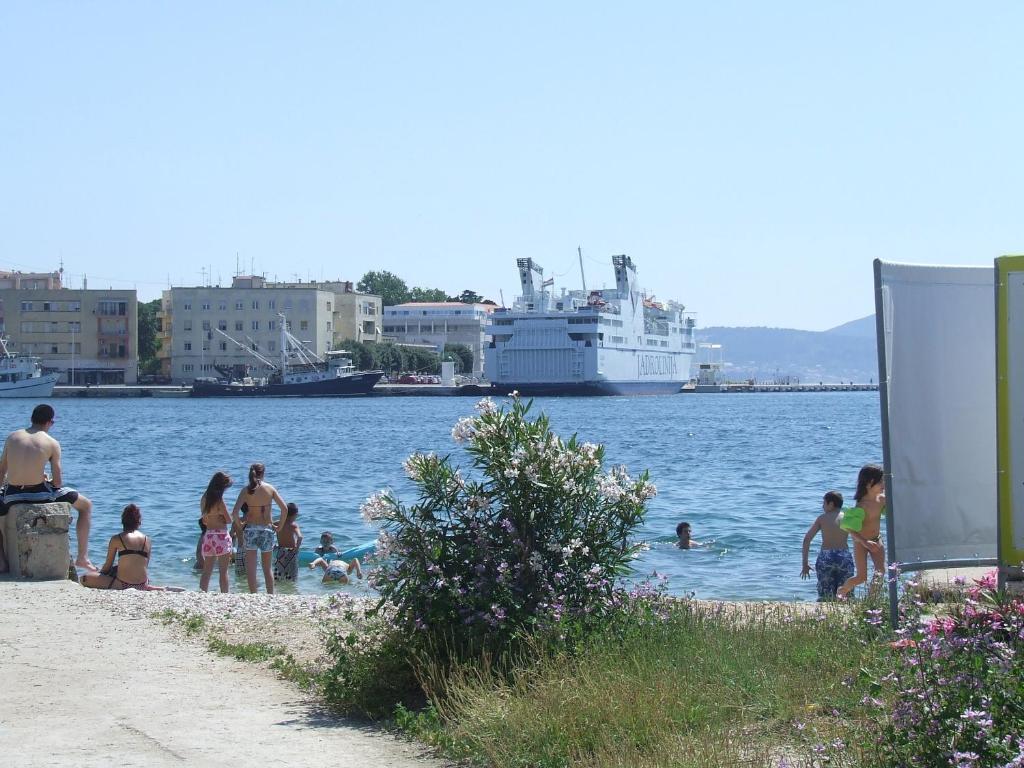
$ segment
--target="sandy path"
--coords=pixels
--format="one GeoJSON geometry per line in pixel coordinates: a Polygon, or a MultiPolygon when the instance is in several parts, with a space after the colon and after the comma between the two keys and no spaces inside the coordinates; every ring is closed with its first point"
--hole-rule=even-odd
{"type": "Polygon", "coordinates": [[[417,748],[364,726],[336,720],[318,709],[313,701],[260,666],[219,657],[175,638],[173,631],[149,619],[118,616],[86,590],[70,582],[20,583],[0,581],[0,765],[18,768],[25,766],[160,766],[245,764],[258,760],[263,766],[320,763],[356,764],[370,768],[421,768],[441,764],[425,758],[417,748]]]}

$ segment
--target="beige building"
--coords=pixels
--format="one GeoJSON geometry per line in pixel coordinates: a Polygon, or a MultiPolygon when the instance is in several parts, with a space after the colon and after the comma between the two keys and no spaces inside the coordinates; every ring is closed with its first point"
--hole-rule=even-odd
{"type": "Polygon", "coordinates": [[[137,299],[135,290],[95,290],[62,288],[60,272],[35,274],[0,272],[0,330],[12,343],[13,350],[41,357],[44,370],[61,373],[61,384],[135,384],[138,376],[138,328],[137,299]]]}
{"type": "Polygon", "coordinates": [[[480,377],[483,373],[484,349],[486,342],[485,327],[494,305],[488,304],[466,304],[458,302],[412,302],[384,308],[383,332],[386,339],[401,344],[431,345],[440,352],[446,344],[464,344],[473,352],[473,371],[464,373],[480,377]]]}
{"type": "Polygon", "coordinates": [[[292,287],[271,287],[259,276],[234,277],[232,287],[173,287],[164,293],[159,319],[162,366],[174,382],[188,383],[199,377],[220,377],[226,370],[247,365],[252,375],[265,377],[282,358],[281,331],[282,315],[287,321],[289,331],[319,357],[331,348],[334,340],[334,294],[305,284],[292,287]]]}
{"type": "Polygon", "coordinates": [[[333,312],[334,341],[336,345],[345,340],[364,342],[380,341],[382,333],[381,321],[382,315],[382,302],[380,296],[356,292],[351,281],[322,281],[318,282],[294,283],[267,282],[266,287],[275,289],[288,288],[313,288],[334,293],[333,312]]]}

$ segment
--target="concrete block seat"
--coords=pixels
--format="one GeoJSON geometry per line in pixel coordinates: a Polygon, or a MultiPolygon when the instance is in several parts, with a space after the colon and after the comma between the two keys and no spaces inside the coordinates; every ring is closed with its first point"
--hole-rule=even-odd
{"type": "Polygon", "coordinates": [[[3,535],[3,544],[8,566],[6,577],[25,580],[54,580],[69,578],[70,552],[69,530],[72,518],[72,506],[65,502],[39,504],[16,504],[11,507],[7,515],[0,518],[0,529],[3,535]]]}

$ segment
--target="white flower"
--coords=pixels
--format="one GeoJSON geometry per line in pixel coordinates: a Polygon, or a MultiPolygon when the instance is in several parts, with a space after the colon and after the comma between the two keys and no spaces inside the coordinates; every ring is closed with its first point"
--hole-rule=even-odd
{"type": "Polygon", "coordinates": [[[497,411],[497,407],[490,397],[485,397],[478,402],[475,407],[481,414],[491,414],[497,411]]]}
{"type": "Polygon", "coordinates": [[[366,499],[360,510],[363,520],[368,523],[372,522],[386,515],[390,508],[390,504],[387,498],[385,491],[379,491],[366,499]]]}
{"type": "Polygon", "coordinates": [[[460,419],[452,430],[452,438],[458,443],[462,443],[473,438],[476,432],[475,418],[471,417],[465,417],[460,419]]]}

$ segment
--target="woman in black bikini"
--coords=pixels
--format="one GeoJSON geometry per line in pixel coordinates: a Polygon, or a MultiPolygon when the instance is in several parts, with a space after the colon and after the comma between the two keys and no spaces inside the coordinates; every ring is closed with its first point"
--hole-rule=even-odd
{"type": "Polygon", "coordinates": [[[139,530],[142,518],[140,509],[134,504],[129,504],[124,509],[122,515],[123,532],[110,538],[108,546],[107,557],[99,573],[85,574],[80,582],[87,587],[118,590],[125,589],[160,590],[164,588],[149,586],[148,581],[148,565],[151,552],[151,540],[139,530]]]}

